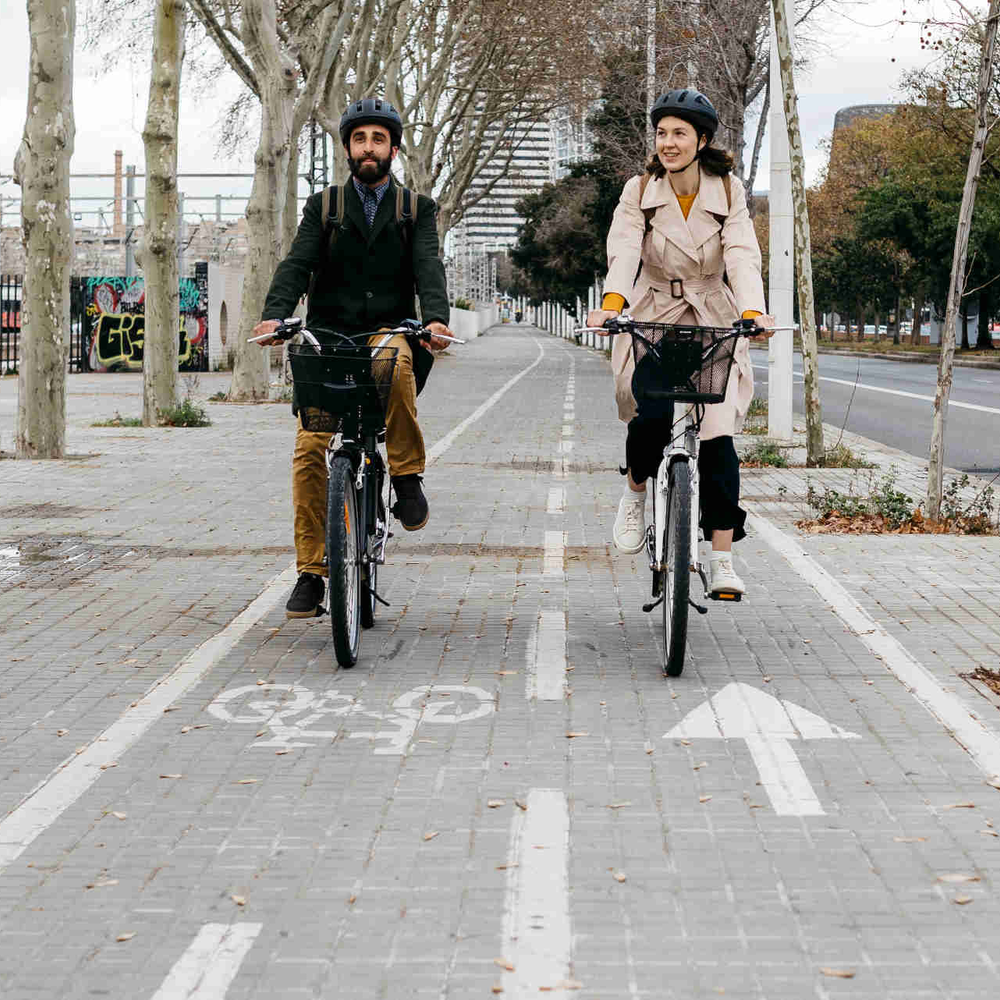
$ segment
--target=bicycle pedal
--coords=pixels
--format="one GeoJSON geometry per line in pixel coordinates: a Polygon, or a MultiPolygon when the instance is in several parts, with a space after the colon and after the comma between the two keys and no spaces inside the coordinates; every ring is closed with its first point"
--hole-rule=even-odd
{"type": "Polygon", "coordinates": [[[737,603],[741,601],[742,595],[741,593],[729,591],[720,591],[716,593],[712,593],[709,595],[712,600],[733,602],[737,603]]]}

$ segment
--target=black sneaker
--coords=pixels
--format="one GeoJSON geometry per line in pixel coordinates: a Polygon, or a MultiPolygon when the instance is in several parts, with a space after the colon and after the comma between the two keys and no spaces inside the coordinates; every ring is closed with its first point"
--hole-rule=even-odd
{"type": "Polygon", "coordinates": [[[323,577],[312,573],[301,573],[286,605],[286,618],[291,619],[314,617],[322,613],[321,603],[325,592],[325,585],[323,577]]]}
{"type": "Polygon", "coordinates": [[[419,530],[425,526],[429,517],[429,507],[421,486],[422,478],[416,474],[392,477],[392,485],[398,499],[392,508],[392,512],[406,530],[411,531],[419,530]]]}

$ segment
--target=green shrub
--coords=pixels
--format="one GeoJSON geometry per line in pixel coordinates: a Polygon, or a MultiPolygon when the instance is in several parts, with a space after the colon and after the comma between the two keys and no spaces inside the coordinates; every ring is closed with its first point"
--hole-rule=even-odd
{"type": "Polygon", "coordinates": [[[789,464],[787,457],[779,446],[771,441],[763,441],[757,443],[742,456],[741,464],[748,466],[771,466],[781,468],[787,468],[789,464]]]}
{"type": "Polygon", "coordinates": [[[469,299],[462,297],[456,297],[454,305],[455,309],[474,310],[475,306],[469,299]]]}
{"type": "Polygon", "coordinates": [[[893,466],[877,480],[871,472],[861,489],[856,492],[855,482],[850,485],[848,493],[843,493],[828,487],[820,494],[809,482],[806,499],[808,504],[816,510],[822,518],[836,514],[848,518],[868,516],[883,517],[890,528],[894,528],[912,519],[914,512],[914,500],[894,487],[899,471],[893,466]]]}
{"type": "Polygon", "coordinates": [[[162,411],[159,422],[161,426],[184,427],[196,427],[209,426],[211,422],[205,409],[187,397],[181,403],[162,411]]]}
{"type": "Polygon", "coordinates": [[[137,417],[123,417],[117,410],[113,417],[106,420],[93,422],[90,426],[99,427],[139,427],[143,426],[142,419],[137,417]]]}

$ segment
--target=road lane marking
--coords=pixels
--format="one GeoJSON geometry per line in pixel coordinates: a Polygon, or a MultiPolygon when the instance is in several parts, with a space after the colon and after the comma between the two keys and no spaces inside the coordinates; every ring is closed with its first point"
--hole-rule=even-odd
{"type": "MultiPolygon", "coordinates": [[[[934,403],[934,397],[905,391],[870,385],[863,382],[820,376],[820,380],[841,385],[899,396],[934,403]]],[[[949,405],[970,410],[1000,415],[1000,408],[996,408],[949,399],[949,405]]],[[[757,369],[766,370],[766,366],[754,365],[757,369]]],[[[798,373],[794,373],[797,377],[801,378],[798,373]]]]}
{"type": "Polygon", "coordinates": [[[429,466],[438,460],[441,456],[467,428],[479,420],[521,379],[536,367],[544,358],[544,347],[541,341],[534,341],[539,352],[535,361],[517,374],[495,392],[468,417],[461,422],[426,452],[426,465],[429,466]]]}
{"type": "Polygon", "coordinates": [[[564,572],[564,559],[566,536],[565,532],[546,530],[543,553],[543,577],[562,576],[564,572]]]}
{"type": "Polygon", "coordinates": [[[790,741],[800,739],[860,739],[859,735],[831,724],[821,717],[794,703],[782,700],[749,684],[733,682],[689,713],[665,735],[665,739],[682,738],[745,739],[761,778],[760,784],[765,788],[776,814],[803,816],[825,814],[790,741]]]}
{"type": "MultiPolygon", "coordinates": [[[[201,681],[215,663],[233,649],[249,630],[276,607],[298,578],[296,567],[294,562],[269,582],[259,596],[225,628],[199,646],[171,671],[157,681],[142,699],[124,712],[119,719],[91,741],[85,750],[66,759],[30,791],[0,822],[0,875],[71,805],[102,775],[101,765],[117,760],[161,717],[163,710],[201,681]]],[[[544,356],[544,345],[536,340],[538,357],[507,382],[427,452],[427,465],[437,460],[469,426],[479,420],[510,389],[541,362],[544,356]]]]}
{"type": "Polygon", "coordinates": [[[0,875],[46,829],[102,775],[102,766],[118,760],[154,723],[161,719],[165,709],[199,683],[215,663],[233,649],[252,627],[274,610],[298,576],[293,564],[272,579],[259,596],[223,630],[204,642],[161,679],[82,751],[67,758],[27,794],[21,802],[0,823],[0,875]]]}
{"type": "Polygon", "coordinates": [[[566,797],[560,789],[535,788],[528,791],[526,811],[515,809],[511,825],[507,864],[507,879],[503,923],[503,956],[511,967],[502,976],[503,996],[512,1000],[537,1000],[541,991],[553,1000],[567,1000],[569,995],[565,984],[569,981],[572,943],[568,893],[568,864],[569,818],[566,797]]]}
{"type": "Polygon", "coordinates": [[[857,601],[792,538],[758,513],[750,513],[750,523],[767,544],[778,553],[829,603],[836,614],[955,738],[965,748],[981,771],[990,779],[1000,775],[1000,737],[966,704],[956,695],[944,689],[940,682],[893,637],[863,609],[857,601]]]}
{"type": "Polygon", "coordinates": [[[231,925],[214,923],[204,925],[191,944],[174,965],[151,1000],[222,1000],[262,927],[261,923],[241,923],[231,925]]]}
{"type": "Polygon", "coordinates": [[[546,512],[548,514],[560,514],[564,512],[566,496],[565,487],[559,486],[552,486],[549,491],[546,512]]]}
{"type": "Polygon", "coordinates": [[[541,611],[528,647],[525,692],[526,700],[551,701],[561,701],[565,698],[566,680],[566,632],[565,613],[554,609],[541,611]]]}

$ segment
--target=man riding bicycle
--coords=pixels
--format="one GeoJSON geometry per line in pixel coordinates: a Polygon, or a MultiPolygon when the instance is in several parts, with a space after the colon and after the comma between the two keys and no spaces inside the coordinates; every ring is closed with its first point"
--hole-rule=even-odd
{"type": "MultiPolygon", "coordinates": [[[[436,204],[428,197],[401,192],[389,171],[402,140],[402,121],[396,109],[384,99],[367,98],[352,103],[341,117],[339,129],[352,176],[341,194],[314,193],[306,201],[301,222],[287,257],[277,266],[255,335],[272,334],[309,290],[306,325],[322,343],[325,328],[348,334],[359,334],[393,326],[415,315],[415,294],[419,297],[423,322],[432,334],[430,346],[437,351],[447,345],[450,310],[436,227],[436,204]],[[416,200],[407,215],[400,219],[398,204],[416,200]],[[338,197],[338,217],[330,218],[330,197],[338,197]]],[[[369,338],[369,344],[398,349],[386,417],[386,444],[392,485],[397,498],[393,513],[406,530],[420,530],[428,521],[429,507],[421,486],[425,462],[424,440],[417,421],[415,368],[425,375],[431,359],[427,349],[398,334],[387,340],[384,334],[369,338]]],[[[326,474],[325,449],[333,428],[305,430],[300,416],[292,462],[292,493],[298,580],[286,605],[287,618],[303,618],[318,615],[324,595],[326,474]]]]}

